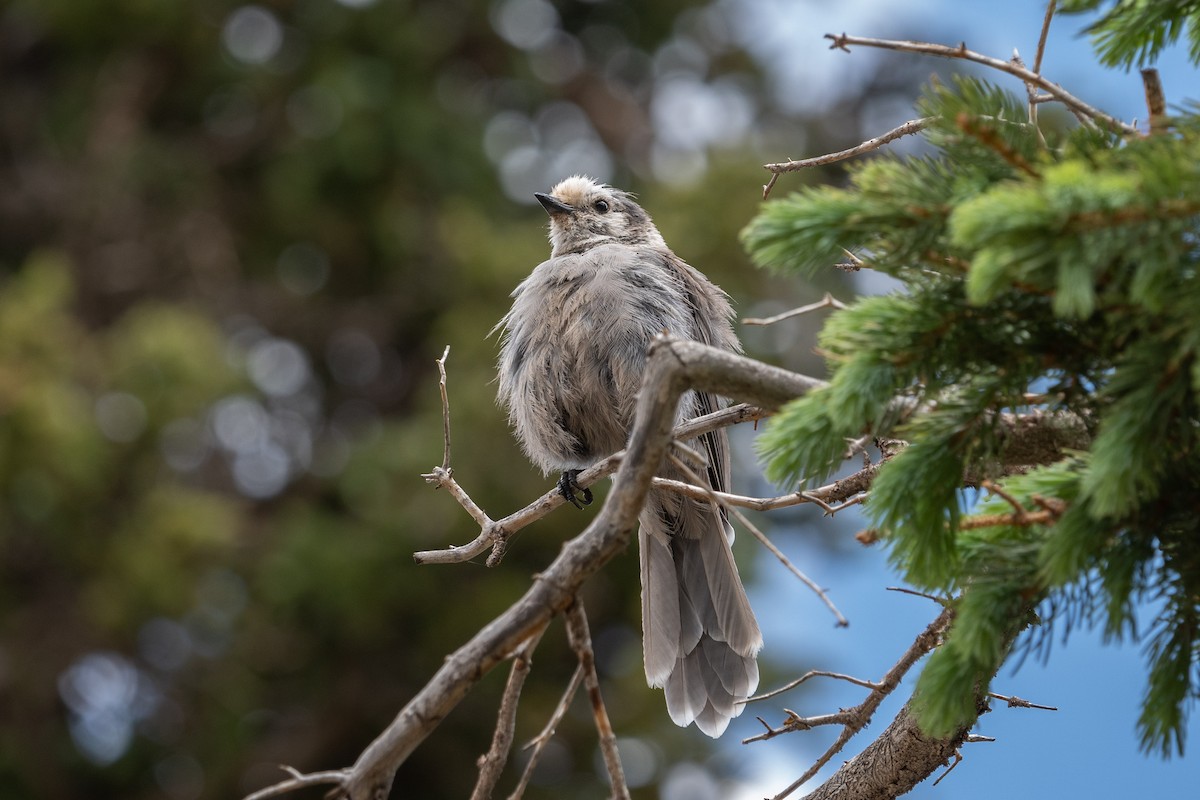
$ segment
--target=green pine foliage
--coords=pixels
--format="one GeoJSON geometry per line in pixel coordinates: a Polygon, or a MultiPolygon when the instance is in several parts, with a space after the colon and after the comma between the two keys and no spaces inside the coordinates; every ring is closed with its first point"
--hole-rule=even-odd
{"type": "Polygon", "coordinates": [[[1127,68],[1135,64],[1152,62],[1163,49],[1177,41],[1183,33],[1192,61],[1200,61],[1200,3],[1195,0],[1119,0],[1111,4],[1105,0],[1065,0],[1059,5],[1063,14],[1093,11],[1107,5],[1113,6],[1089,30],[1101,62],[1107,66],[1122,66],[1127,68]]]}
{"type": "MultiPolygon", "coordinates": [[[[770,478],[780,482],[817,482],[842,465],[847,441],[868,434],[905,439],[909,445],[880,469],[865,507],[870,523],[884,535],[895,563],[915,586],[957,597],[954,629],[923,670],[917,694],[922,723],[933,734],[944,734],[973,719],[978,693],[1032,624],[1032,639],[1080,622],[1098,624],[1114,639],[1139,634],[1135,612],[1143,601],[1156,602],[1162,613],[1144,633],[1149,674],[1140,726],[1146,750],[1183,752],[1184,715],[1200,693],[1200,166],[1200,116],[1182,113],[1162,134],[1126,138],[1093,124],[1039,133],[1029,122],[1024,100],[976,78],[959,78],[950,86],[934,84],[918,105],[934,155],[915,158],[877,157],[850,167],[848,186],[809,188],[766,204],[742,235],[756,263],[783,272],[824,270],[850,249],[871,268],[899,279],[904,288],[887,296],[864,298],[830,318],[818,340],[833,372],[828,386],[788,405],[770,424],[759,442],[770,478]],[[1001,416],[1035,409],[1071,413],[1084,422],[1091,447],[1014,476],[1003,472],[1001,416]],[[968,479],[976,485],[993,478],[1005,492],[968,509],[962,489],[968,479]]],[[[1121,2],[1092,29],[1103,61],[1128,65],[1149,57],[1186,31],[1194,58],[1200,59],[1200,3],[1121,2]]],[[[1069,10],[1099,7],[1078,1],[1069,10]]]]}

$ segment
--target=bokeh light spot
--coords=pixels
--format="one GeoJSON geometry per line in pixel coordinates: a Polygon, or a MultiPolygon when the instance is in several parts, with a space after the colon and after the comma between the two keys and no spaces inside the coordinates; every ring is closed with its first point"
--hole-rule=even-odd
{"type": "Polygon", "coordinates": [[[303,350],[295,343],[285,339],[271,337],[260,341],[252,346],[247,357],[247,370],[255,385],[268,395],[275,396],[287,396],[295,393],[302,388],[310,377],[310,370],[307,357],[303,350]]]}
{"type": "Polygon", "coordinates": [[[130,442],[138,438],[146,428],[147,420],[147,409],[139,398],[126,392],[110,392],[99,396],[94,405],[94,417],[97,425],[103,435],[113,442],[124,443],[130,442]]]}
{"type": "Polygon", "coordinates": [[[283,27],[273,13],[257,5],[247,5],[236,9],[228,16],[222,30],[222,41],[226,49],[233,58],[247,64],[264,64],[278,53],[283,43],[283,27]]]}

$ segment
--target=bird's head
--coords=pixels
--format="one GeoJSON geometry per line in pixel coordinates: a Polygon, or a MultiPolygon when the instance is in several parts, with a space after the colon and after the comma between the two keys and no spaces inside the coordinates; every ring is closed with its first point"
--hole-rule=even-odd
{"type": "Polygon", "coordinates": [[[665,247],[663,239],[650,218],[629,193],[618,190],[584,176],[573,176],[560,182],[548,194],[536,193],[535,196],[550,216],[550,239],[553,256],[582,252],[596,246],[612,243],[665,247]]]}

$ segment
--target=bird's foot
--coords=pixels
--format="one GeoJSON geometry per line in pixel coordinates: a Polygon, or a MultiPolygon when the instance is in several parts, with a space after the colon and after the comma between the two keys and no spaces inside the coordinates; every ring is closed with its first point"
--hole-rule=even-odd
{"type": "Polygon", "coordinates": [[[568,470],[563,472],[561,477],[557,484],[558,490],[565,499],[579,509],[583,509],[585,505],[590,505],[593,501],[593,496],[590,489],[580,486],[576,480],[580,470],[568,470]],[[580,496],[575,495],[577,490],[580,496]]]}

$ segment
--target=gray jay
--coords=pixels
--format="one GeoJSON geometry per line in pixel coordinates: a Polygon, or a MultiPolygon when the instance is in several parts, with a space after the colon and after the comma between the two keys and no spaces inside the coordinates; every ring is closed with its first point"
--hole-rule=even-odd
{"type": "MultiPolygon", "coordinates": [[[[591,502],[591,494],[574,483],[579,471],[627,445],[649,342],[662,331],[738,353],[741,348],[731,326],[732,309],[726,294],[668,248],[649,216],[629,194],[577,175],[536,196],[549,215],[551,254],[513,291],[513,306],[496,327],[503,330],[499,363],[498,394],[527,456],[546,473],[562,471],[559,490],[575,504],[591,502]]],[[[708,736],[719,736],[758,686],[757,655],[763,641],[731,553],[733,530],[722,512],[708,503],[653,489],[639,518],[644,663],[648,685],[664,688],[669,715],[680,727],[694,722],[708,736]]],[[[713,490],[727,490],[730,472],[727,433],[722,429],[686,443],[707,457],[706,478],[713,490]]],[[[712,394],[689,392],[680,400],[677,422],[717,410],[723,402],[712,394]]],[[[682,471],[667,464],[660,476],[687,481],[682,471]]]]}

